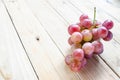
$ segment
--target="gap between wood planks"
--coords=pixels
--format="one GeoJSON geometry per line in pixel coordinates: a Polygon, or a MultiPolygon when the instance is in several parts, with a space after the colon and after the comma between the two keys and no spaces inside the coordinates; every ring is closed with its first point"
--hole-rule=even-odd
{"type": "Polygon", "coordinates": [[[10,19],[12,23],[18,37],[21,43],[24,50],[29,61],[36,76],[38,80],[40,80],[34,68],[29,56],[25,48],[21,39],[15,26],[11,16],[3,0],[1,0],[6,10],[6,12],[7,12],[10,19]]]}

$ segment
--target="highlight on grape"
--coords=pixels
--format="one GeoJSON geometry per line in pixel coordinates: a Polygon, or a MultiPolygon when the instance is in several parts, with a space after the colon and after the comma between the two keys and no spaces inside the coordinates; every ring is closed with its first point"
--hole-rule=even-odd
{"type": "Polygon", "coordinates": [[[68,43],[73,47],[74,45],[74,49],[73,52],[65,57],[65,62],[69,67],[71,70],[76,72],[80,71],[80,69],[86,65],[87,61],[87,59],[93,58],[92,57],[93,55],[97,55],[102,53],[104,50],[103,43],[102,45],[101,39],[103,39],[105,41],[110,41],[113,37],[113,35],[111,31],[109,31],[113,28],[114,24],[113,21],[108,19],[106,20],[102,23],[100,21],[96,20],[95,21],[96,13],[96,8],[94,8],[94,17],[93,21],[91,20],[87,14],[82,14],[79,19],[79,22],[75,24],[71,24],[68,28],[68,32],[70,35],[69,39],[68,37],[68,43]]]}

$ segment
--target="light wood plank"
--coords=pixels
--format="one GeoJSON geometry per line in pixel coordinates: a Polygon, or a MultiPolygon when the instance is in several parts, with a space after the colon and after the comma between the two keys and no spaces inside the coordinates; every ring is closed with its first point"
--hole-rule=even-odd
{"type": "Polygon", "coordinates": [[[39,80],[36,77],[36,76],[27,57],[25,52],[17,35],[15,30],[9,17],[4,6],[0,0],[0,29],[1,27],[0,32],[0,80],[39,80]]]}
{"type": "MultiPolygon", "coordinates": [[[[48,4],[42,1],[37,1],[37,0],[33,3],[31,0],[27,0],[28,4],[37,18],[38,18],[40,22],[47,31],[51,36],[56,43],[64,54],[65,55],[69,54],[68,53],[66,48],[68,47],[67,40],[68,36],[66,24],[69,25],[58,15],[63,15],[64,13],[65,10],[65,15],[69,15],[66,17],[75,16],[70,12],[73,10],[69,10],[72,8],[70,7],[66,7],[68,6],[63,3],[66,1],[60,1],[56,0],[58,1],[54,0],[56,1],[53,0],[48,2],[51,2],[51,5],[54,5],[53,9],[51,8],[50,7],[48,4]],[[63,8],[63,12],[58,10],[62,10],[63,8]],[[47,22],[46,19],[46,15],[47,17],[47,22]],[[56,15],[56,17],[52,17],[54,16],[56,15]],[[56,10],[57,12],[57,13],[55,12],[56,10]],[[56,25],[55,26],[55,27],[52,26],[56,25]],[[63,37],[64,34],[64,39],[63,37]],[[49,24],[49,28],[48,26],[49,24]],[[60,4],[57,4],[58,3],[60,4]],[[56,27],[58,28],[55,28],[56,27]]],[[[114,77],[117,79],[116,75],[107,67],[109,66],[105,66],[104,62],[100,59],[99,60],[100,64],[97,65],[99,65],[100,71],[100,73],[98,67],[95,68],[97,69],[93,68],[95,69],[95,74],[91,75],[91,71],[90,73],[89,70],[86,70],[91,68],[87,68],[89,67],[94,67],[91,65],[96,64],[98,63],[93,59],[94,60],[91,60],[88,64],[88,67],[86,67],[83,71],[83,72],[79,73],[80,74],[80,78],[82,79],[86,79],[91,78],[91,80],[94,79],[98,79],[97,80],[101,79],[105,80],[106,78],[106,77],[112,79],[110,80],[114,80],[113,76],[114,77]],[[97,74],[98,76],[98,73],[100,77],[101,75],[101,78],[97,78],[99,77],[95,75],[97,74]],[[113,75],[112,78],[111,77],[111,76],[106,75],[108,74],[113,75]],[[84,73],[85,70],[88,73],[84,74],[82,73],[84,73]],[[105,68],[105,72],[104,70],[105,68]],[[109,72],[106,72],[107,71],[109,72]],[[105,75],[107,76],[104,76],[105,75]],[[94,78],[93,77],[94,75],[94,78]]],[[[74,18],[73,18],[74,20],[76,19],[74,18]]],[[[63,17],[65,16],[61,16],[63,17]]],[[[64,19],[66,19],[65,17],[64,19]]],[[[92,69],[91,70],[92,72],[92,69]]]]}
{"type": "MultiPolygon", "coordinates": [[[[69,70],[66,65],[64,61],[64,58],[62,54],[51,39],[42,27],[41,25],[26,5],[24,1],[23,0],[19,0],[15,1],[12,0],[12,2],[7,0],[4,0],[4,1],[11,16],[19,34],[25,47],[25,48],[27,51],[33,65],[38,75],[40,80],[65,80],[63,79],[70,80],[80,80],[79,77],[69,70]],[[40,39],[38,40],[36,40],[36,37],[40,39]]],[[[47,25],[50,26],[52,25],[47,25]]],[[[33,2],[34,4],[34,1],[33,2]]],[[[42,8],[42,5],[41,6],[42,8]]],[[[41,12],[42,14],[42,11],[41,12]]]]}

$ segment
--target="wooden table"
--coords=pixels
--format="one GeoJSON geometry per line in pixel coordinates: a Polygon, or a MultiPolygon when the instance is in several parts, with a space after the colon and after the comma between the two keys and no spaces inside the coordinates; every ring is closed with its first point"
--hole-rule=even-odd
{"type": "Polygon", "coordinates": [[[117,6],[113,4],[109,3],[104,0],[97,0],[94,2],[95,0],[0,0],[0,80],[119,80],[120,78],[120,8],[117,6]],[[112,30],[114,37],[110,42],[106,42],[102,41],[104,45],[104,53],[99,56],[93,57],[92,59],[88,60],[86,67],[84,67],[81,71],[76,73],[71,71],[66,65],[64,61],[65,56],[71,52],[70,46],[68,45],[67,40],[69,36],[68,32],[67,31],[68,25],[74,23],[78,22],[78,20],[79,16],[83,13],[87,13],[92,19],[93,17],[93,8],[96,4],[97,10],[97,19],[101,21],[103,21],[107,19],[112,19],[114,22],[114,27],[112,30]]]}

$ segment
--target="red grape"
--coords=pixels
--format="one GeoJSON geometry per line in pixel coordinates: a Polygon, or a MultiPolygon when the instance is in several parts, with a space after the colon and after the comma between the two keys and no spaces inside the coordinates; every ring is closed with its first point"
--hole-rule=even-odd
{"type": "Polygon", "coordinates": [[[74,32],[71,36],[71,40],[73,43],[77,43],[81,42],[83,37],[82,34],[78,32],[74,32]]]}
{"type": "Polygon", "coordinates": [[[87,14],[82,14],[79,19],[81,23],[84,19],[88,19],[89,18],[87,14]]]}
{"type": "Polygon", "coordinates": [[[79,60],[77,61],[82,61],[84,57],[84,51],[83,50],[79,48],[80,49],[76,49],[73,51],[73,55],[74,59],[79,60]]]}
{"type": "Polygon", "coordinates": [[[108,41],[110,41],[113,37],[113,35],[111,31],[108,31],[108,35],[104,38],[103,39],[103,40],[108,41]]]}
{"type": "Polygon", "coordinates": [[[92,25],[92,21],[89,19],[85,19],[82,21],[82,25],[86,28],[90,28],[92,25]]]}
{"type": "Polygon", "coordinates": [[[94,54],[101,54],[103,51],[103,44],[99,41],[93,41],[92,44],[94,47],[94,54]]]}
{"type": "Polygon", "coordinates": [[[99,29],[96,28],[92,29],[93,40],[97,40],[101,37],[98,35],[98,30],[99,29]]]}
{"type": "Polygon", "coordinates": [[[75,32],[79,32],[80,30],[80,26],[75,24],[73,24],[68,27],[68,32],[70,35],[75,32]]]}
{"type": "Polygon", "coordinates": [[[108,30],[104,27],[99,27],[98,30],[98,34],[101,38],[105,38],[108,34],[108,30]]]}
{"type": "Polygon", "coordinates": [[[80,71],[81,67],[81,62],[80,61],[78,62],[79,61],[75,61],[69,65],[70,69],[75,72],[76,72],[80,71]]]}
{"type": "Polygon", "coordinates": [[[83,44],[82,48],[84,51],[84,53],[86,58],[91,58],[94,51],[94,46],[91,44],[93,43],[87,42],[83,44]]]}
{"type": "Polygon", "coordinates": [[[102,25],[108,29],[108,30],[112,28],[114,24],[112,20],[105,20],[103,24],[102,25]]]}

